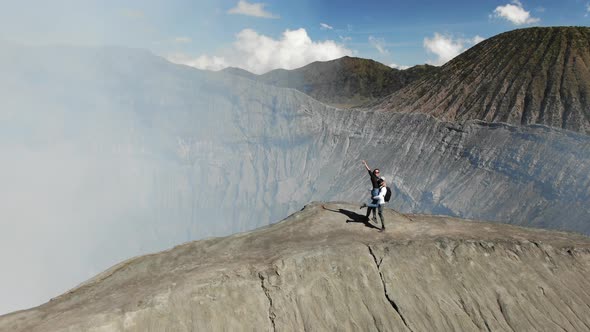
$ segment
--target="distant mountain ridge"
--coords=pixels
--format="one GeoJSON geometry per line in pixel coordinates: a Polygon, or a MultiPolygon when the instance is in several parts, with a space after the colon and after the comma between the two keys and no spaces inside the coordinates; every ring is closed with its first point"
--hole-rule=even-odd
{"type": "Polygon", "coordinates": [[[438,71],[438,67],[427,65],[419,65],[403,70],[392,68],[373,60],[346,56],[341,58],[325,62],[317,61],[300,68],[291,70],[277,69],[261,75],[257,75],[240,68],[228,68],[223,71],[279,87],[291,88],[296,89],[318,100],[330,105],[343,108],[354,107],[377,101],[417,80],[422,77],[438,71]]]}
{"type": "Polygon", "coordinates": [[[590,27],[546,27],[521,29],[500,34],[478,44],[449,62],[436,71],[397,91],[380,103],[376,108],[396,112],[420,112],[429,114],[446,121],[461,121],[477,119],[489,122],[504,122],[517,125],[540,124],[590,134],[590,27]]]}

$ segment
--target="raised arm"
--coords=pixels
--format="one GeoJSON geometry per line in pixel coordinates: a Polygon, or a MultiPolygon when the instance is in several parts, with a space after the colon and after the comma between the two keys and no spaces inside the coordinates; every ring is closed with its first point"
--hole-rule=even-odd
{"type": "Polygon", "coordinates": [[[371,170],[368,166],[365,160],[362,160],[362,162],[367,170],[367,171],[371,172],[371,170]]]}

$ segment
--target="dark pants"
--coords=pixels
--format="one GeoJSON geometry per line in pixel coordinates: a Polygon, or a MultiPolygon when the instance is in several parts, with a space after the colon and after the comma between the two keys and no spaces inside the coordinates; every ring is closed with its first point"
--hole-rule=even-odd
{"type": "Polygon", "coordinates": [[[373,214],[373,217],[376,218],[376,213],[378,210],[378,214],[380,218],[382,224],[382,228],[384,228],[383,206],[383,205],[379,204],[377,208],[373,207],[368,207],[366,216],[368,219],[371,212],[372,210],[373,214]]]}
{"type": "MultiPolygon", "coordinates": [[[[371,198],[378,195],[380,190],[379,188],[373,188],[371,191],[371,198]]],[[[374,210],[376,208],[371,208],[370,206],[367,210],[366,217],[368,218],[372,209],[374,210]]],[[[376,205],[378,201],[377,199],[372,199],[372,201],[371,203],[376,205]]]]}

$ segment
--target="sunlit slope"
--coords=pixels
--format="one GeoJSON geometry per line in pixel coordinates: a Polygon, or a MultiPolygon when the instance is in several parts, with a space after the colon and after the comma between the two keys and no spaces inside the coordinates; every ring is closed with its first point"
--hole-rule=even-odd
{"type": "Polygon", "coordinates": [[[385,209],[387,231],[381,233],[371,226],[359,222],[363,213],[358,206],[344,203],[314,203],[277,224],[248,233],[188,243],[163,252],[130,259],[117,265],[70,291],[38,307],[0,317],[0,331],[106,331],[281,330],[331,330],[461,331],[472,330],[513,331],[553,331],[557,330],[584,331],[590,324],[590,282],[587,277],[590,272],[590,239],[575,234],[424,215],[404,215],[385,209]]]}
{"type": "Polygon", "coordinates": [[[461,121],[476,119],[492,122],[504,122],[517,125],[540,124],[590,134],[590,27],[547,27],[520,29],[500,34],[478,44],[441,67],[440,71],[424,77],[392,95],[381,103],[380,108],[398,112],[422,112],[449,121],[461,121]]]}

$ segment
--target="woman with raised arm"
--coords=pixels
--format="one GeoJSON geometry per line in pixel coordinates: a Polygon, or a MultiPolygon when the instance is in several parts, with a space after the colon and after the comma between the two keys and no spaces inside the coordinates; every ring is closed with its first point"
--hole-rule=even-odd
{"type": "MultiPolygon", "coordinates": [[[[378,201],[372,197],[379,196],[380,186],[379,181],[384,179],[380,175],[380,170],[378,169],[371,170],[367,164],[366,160],[362,160],[363,165],[364,165],[368,172],[371,180],[372,185],[371,196],[371,200],[370,205],[377,207],[378,201]]],[[[367,209],[366,217],[368,220],[370,215],[371,209],[367,209]]],[[[362,208],[369,206],[365,203],[363,203],[360,208],[362,208]]],[[[376,222],[376,218],[374,215],[374,219],[376,222]]]]}

